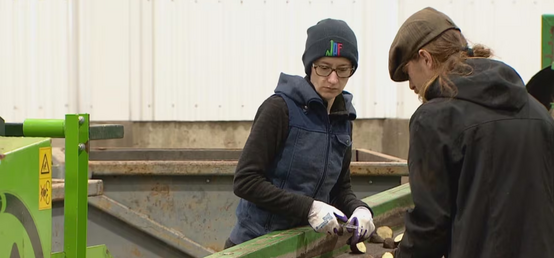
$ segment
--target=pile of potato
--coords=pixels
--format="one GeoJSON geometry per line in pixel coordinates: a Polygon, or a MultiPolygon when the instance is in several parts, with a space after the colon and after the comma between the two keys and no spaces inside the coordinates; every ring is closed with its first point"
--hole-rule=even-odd
{"type": "MultiPolygon", "coordinates": [[[[386,226],[382,226],[376,229],[375,234],[372,234],[369,240],[370,243],[383,243],[383,248],[390,249],[395,249],[398,245],[402,239],[403,235],[404,234],[400,234],[393,239],[393,232],[391,228],[386,226]]],[[[352,253],[362,254],[366,252],[366,245],[362,242],[351,246],[352,253]]],[[[391,252],[385,252],[380,258],[394,258],[391,252]]]]}

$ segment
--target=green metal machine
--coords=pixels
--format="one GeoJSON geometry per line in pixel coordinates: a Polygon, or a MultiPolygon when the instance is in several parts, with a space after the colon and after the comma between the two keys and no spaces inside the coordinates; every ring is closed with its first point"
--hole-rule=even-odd
{"type": "Polygon", "coordinates": [[[541,65],[541,69],[543,68],[550,67],[554,69],[554,15],[550,14],[542,15],[542,46],[541,65]]]}
{"type": "Polygon", "coordinates": [[[526,86],[528,92],[550,111],[551,115],[554,117],[554,94],[554,15],[548,14],[550,15],[542,15],[542,28],[541,39],[542,47],[540,71],[535,74],[528,82],[526,86]]]}
{"type": "Polygon", "coordinates": [[[28,119],[21,123],[5,123],[0,117],[0,257],[17,258],[21,257],[38,258],[83,258],[112,257],[104,245],[87,247],[87,213],[88,203],[87,199],[89,146],[89,140],[123,138],[123,126],[111,125],[89,126],[89,114],[71,114],[62,119],[28,119]],[[52,253],[52,149],[50,138],[65,138],[65,160],[66,164],[65,191],[64,252],[52,253]]]}

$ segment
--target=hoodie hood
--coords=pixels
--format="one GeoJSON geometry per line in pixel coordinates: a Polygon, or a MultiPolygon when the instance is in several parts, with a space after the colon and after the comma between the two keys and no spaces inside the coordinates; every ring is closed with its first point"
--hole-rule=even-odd
{"type": "MultiPolygon", "coordinates": [[[[282,73],[281,72],[277,86],[274,92],[283,94],[290,98],[299,104],[309,106],[316,104],[322,105],[326,109],[326,105],[321,97],[317,93],[315,89],[307,79],[300,76],[295,76],[282,73]]],[[[349,92],[343,91],[341,95],[337,96],[332,109],[332,114],[341,114],[348,115],[349,119],[354,120],[356,117],[356,112],[352,104],[352,100],[353,96],[349,92]],[[341,105],[340,107],[336,107],[336,105],[341,105]]]]}
{"type": "MultiPolygon", "coordinates": [[[[454,98],[472,102],[489,108],[507,110],[518,110],[522,108],[528,100],[528,95],[524,83],[518,73],[511,67],[502,62],[490,59],[480,58],[469,59],[465,62],[473,68],[471,75],[463,76],[453,75],[449,78],[457,88],[458,92],[454,98]]],[[[433,83],[426,96],[428,100],[438,97],[444,97],[439,91],[438,80],[433,83]]]]}

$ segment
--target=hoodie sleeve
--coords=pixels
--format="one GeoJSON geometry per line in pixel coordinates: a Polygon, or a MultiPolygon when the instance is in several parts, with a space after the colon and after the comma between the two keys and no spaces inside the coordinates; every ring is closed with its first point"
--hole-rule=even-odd
{"type": "Polygon", "coordinates": [[[410,142],[408,163],[410,184],[413,201],[415,205],[413,209],[408,211],[405,218],[405,231],[404,236],[396,252],[396,258],[440,258],[447,253],[446,249],[450,240],[451,210],[451,201],[452,197],[450,181],[453,147],[451,135],[457,135],[442,121],[450,121],[439,116],[445,113],[431,111],[423,105],[412,117],[410,124],[410,142]]]}
{"type": "MultiPolygon", "coordinates": [[[[331,191],[330,195],[331,197],[331,205],[337,208],[343,212],[348,217],[350,217],[355,209],[361,206],[365,207],[369,209],[373,216],[373,212],[367,204],[362,201],[358,199],[352,190],[351,185],[351,181],[350,166],[352,155],[352,147],[350,146],[347,151],[345,157],[343,161],[342,169],[341,173],[337,182],[331,191]]],[[[352,131],[350,131],[350,135],[352,138],[352,131]]]]}
{"type": "Polygon", "coordinates": [[[272,96],[265,101],[259,108],[254,120],[250,134],[244,147],[235,172],[234,181],[234,192],[237,196],[253,203],[273,213],[294,217],[307,221],[309,211],[313,202],[312,198],[286,191],[276,187],[267,180],[266,173],[266,169],[270,167],[288,135],[288,109],[284,100],[278,96],[272,96]]]}

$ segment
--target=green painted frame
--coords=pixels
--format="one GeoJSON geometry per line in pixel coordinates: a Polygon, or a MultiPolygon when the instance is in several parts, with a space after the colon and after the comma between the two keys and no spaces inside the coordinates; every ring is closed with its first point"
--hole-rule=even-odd
{"type": "Polygon", "coordinates": [[[546,68],[544,67],[550,66],[554,69],[554,14],[543,14],[542,17],[542,34],[541,32],[542,42],[541,69],[546,68]]]}
{"type": "Polygon", "coordinates": [[[66,173],[65,182],[64,237],[64,252],[68,258],[87,257],[87,240],[88,194],[88,173],[89,129],[89,114],[66,115],[65,124],[65,169],[70,172],[74,171],[77,173],[66,173]]]}
{"type": "Polygon", "coordinates": [[[87,257],[100,258],[112,258],[105,245],[87,247],[88,195],[88,178],[89,140],[124,138],[123,126],[113,125],[90,126],[90,114],[67,114],[64,119],[27,119],[22,123],[15,123],[6,125],[6,136],[65,138],[65,169],[70,172],[65,174],[64,243],[64,251],[50,254],[55,258],[83,258],[87,257]]]}
{"type": "Polygon", "coordinates": [[[40,208],[40,194],[44,189],[40,181],[44,179],[51,182],[51,176],[44,177],[38,173],[42,167],[41,158],[41,148],[51,148],[51,142],[49,138],[42,137],[28,138],[20,138],[0,137],[0,151],[3,155],[0,166],[0,257],[14,257],[13,248],[16,247],[15,257],[48,257],[52,249],[51,243],[52,231],[52,207],[40,208]]]}
{"type": "MultiPolygon", "coordinates": [[[[296,254],[305,254],[309,252],[314,243],[324,241],[328,236],[316,232],[310,227],[301,227],[288,230],[273,232],[263,236],[213,254],[205,258],[240,258],[271,257],[297,257],[296,254]]],[[[363,199],[362,200],[372,208],[376,220],[393,210],[399,208],[403,209],[413,205],[409,184],[404,184],[399,186],[363,199]]],[[[335,245],[333,249],[316,257],[322,258],[331,257],[335,254],[344,252],[348,250],[349,246],[345,244],[341,244],[336,240],[331,242],[335,245]]]]}

